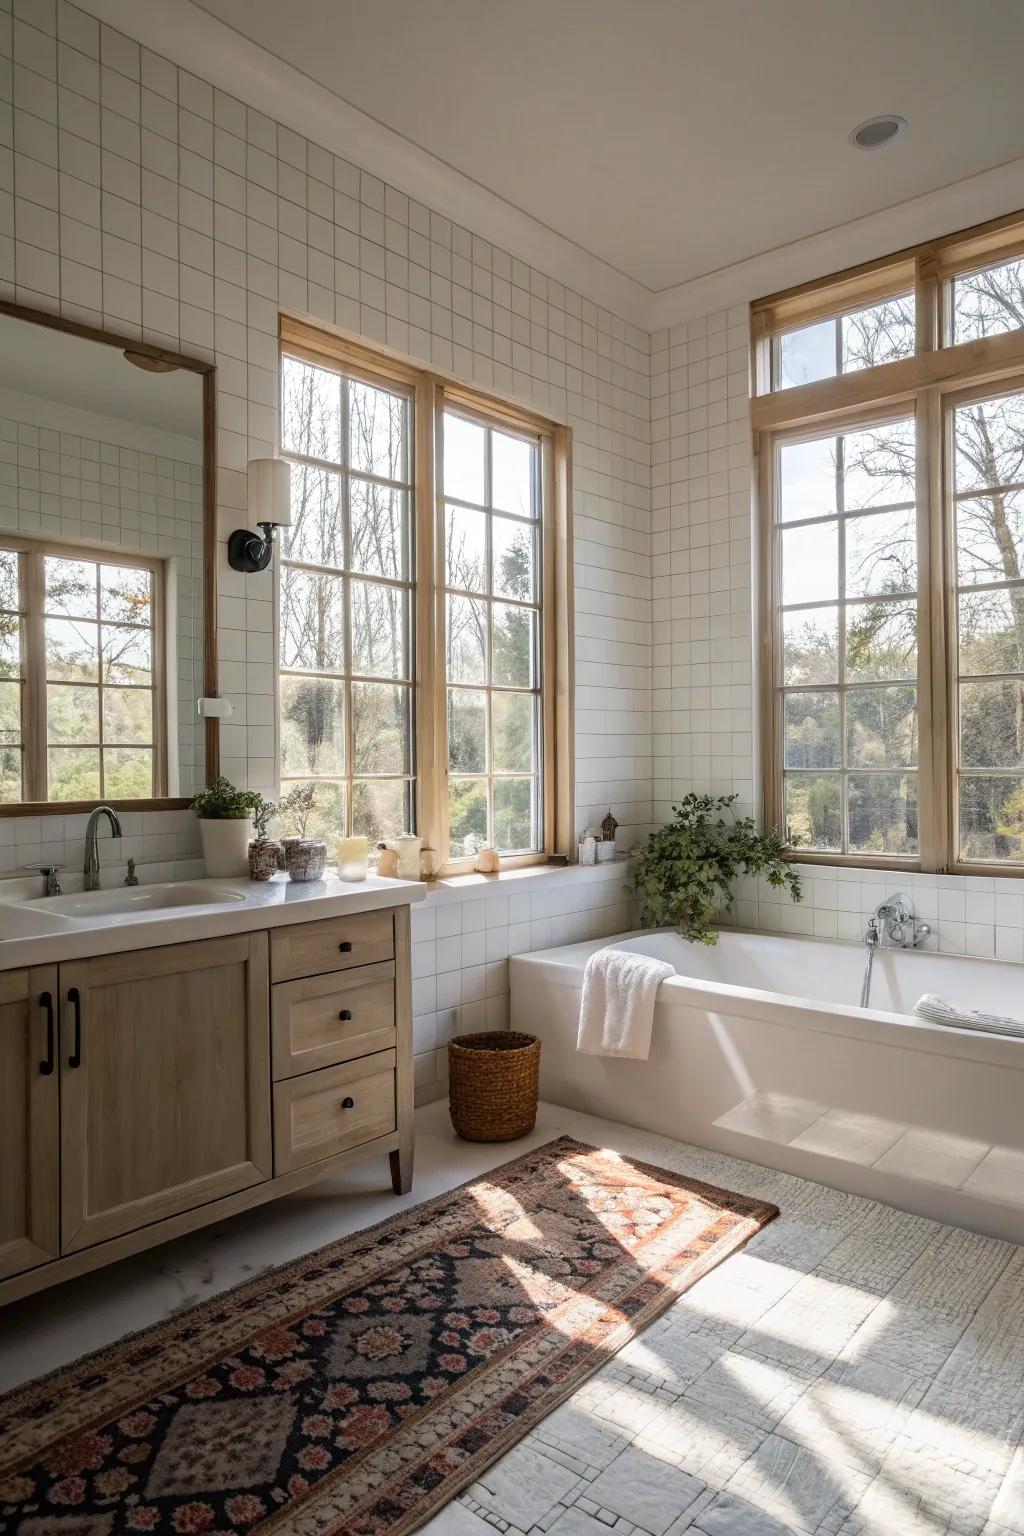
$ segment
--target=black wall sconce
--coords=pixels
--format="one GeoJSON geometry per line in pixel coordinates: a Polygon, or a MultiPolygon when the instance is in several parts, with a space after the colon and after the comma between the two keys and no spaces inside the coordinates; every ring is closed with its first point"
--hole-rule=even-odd
{"type": "Polygon", "coordinates": [[[247,504],[250,517],[262,531],[262,536],[243,529],[234,530],[228,540],[228,559],[231,568],[247,574],[261,572],[267,568],[272,558],[275,528],[291,526],[290,495],[290,464],[282,459],[262,458],[249,461],[247,472],[247,504]]]}

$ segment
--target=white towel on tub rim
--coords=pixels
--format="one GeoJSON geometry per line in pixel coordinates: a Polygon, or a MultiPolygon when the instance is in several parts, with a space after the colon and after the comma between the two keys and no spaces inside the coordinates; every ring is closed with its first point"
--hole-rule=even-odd
{"type": "Polygon", "coordinates": [[[671,964],[641,953],[606,946],[594,952],[588,960],[584,975],[577,1042],[578,1052],[629,1059],[649,1059],[655,1004],[661,982],[676,973],[671,964]]]}

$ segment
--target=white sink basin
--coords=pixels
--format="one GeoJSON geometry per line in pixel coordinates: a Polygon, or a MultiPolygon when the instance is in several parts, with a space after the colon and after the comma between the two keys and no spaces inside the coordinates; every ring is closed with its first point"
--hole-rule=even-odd
{"type": "Polygon", "coordinates": [[[203,881],[195,881],[112,888],[57,897],[41,898],[18,905],[21,912],[31,912],[33,917],[54,917],[80,921],[102,916],[127,917],[186,907],[230,905],[246,901],[246,893],[203,881]]]}

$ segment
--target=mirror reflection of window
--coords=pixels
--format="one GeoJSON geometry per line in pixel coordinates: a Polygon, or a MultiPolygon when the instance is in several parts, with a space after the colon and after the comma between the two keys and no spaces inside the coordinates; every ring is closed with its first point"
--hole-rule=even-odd
{"type": "Polygon", "coordinates": [[[142,800],[190,795],[205,782],[204,741],[195,701],[203,692],[203,374],[14,316],[0,317],[0,804],[142,800]]]}

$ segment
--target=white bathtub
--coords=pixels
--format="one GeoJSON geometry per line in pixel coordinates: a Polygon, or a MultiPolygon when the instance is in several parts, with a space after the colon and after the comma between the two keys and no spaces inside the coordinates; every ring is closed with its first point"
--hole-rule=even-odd
{"type": "Polygon", "coordinates": [[[546,1099],[794,1173],[926,1215],[1024,1243],[1024,1041],[928,1024],[911,1016],[917,997],[928,991],[975,1009],[1024,1017],[1024,965],[885,949],[876,952],[869,1009],[858,1007],[866,951],[850,944],[725,930],[714,948],[691,944],[669,931],[634,933],[511,958],[511,1027],[531,1031],[542,1039],[541,1092],[546,1099]],[[678,973],[660,987],[650,1061],[613,1060],[580,1054],[574,1049],[583,970],[590,954],[609,943],[670,960],[678,973]]]}

